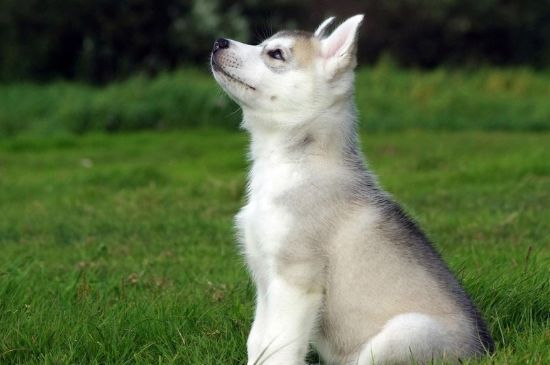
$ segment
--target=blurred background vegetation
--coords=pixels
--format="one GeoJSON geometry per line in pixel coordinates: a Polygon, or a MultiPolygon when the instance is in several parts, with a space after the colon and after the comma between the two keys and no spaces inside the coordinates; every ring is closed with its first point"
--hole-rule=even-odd
{"type": "Polygon", "coordinates": [[[32,131],[41,133],[65,131],[81,133],[91,130],[109,131],[180,128],[215,125],[236,128],[239,118],[237,107],[221,94],[208,74],[208,58],[213,41],[220,36],[256,43],[280,29],[296,28],[312,30],[327,16],[336,15],[340,20],[357,13],[365,13],[367,18],[360,37],[360,65],[373,65],[358,73],[358,105],[369,130],[412,128],[550,130],[550,106],[546,96],[550,94],[550,0],[340,0],[336,3],[331,0],[247,0],[236,2],[223,0],[0,0],[0,136],[32,131]]]}
{"type": "Polygon", "coordinates": [[[336,5],[333,0],[246,0],[238,2],[223,0],[1,0],[0,7],[0,79],[4,81],[68,79],[102,83],[126,77],[137,72],[149,75],[190,63],[204,65],[214,38],[222,35],[250,42],[257,42],[282,28],[302,28],[311,30],[328,14],[343,17],[362,12],[367,15],[359,49],[362,62],[374,63],[384,56],[391,57],[398,65],[430,68],[440,65],[526,65],[541,67],[550,65],[550,0],[339,0],[336,5]]]}

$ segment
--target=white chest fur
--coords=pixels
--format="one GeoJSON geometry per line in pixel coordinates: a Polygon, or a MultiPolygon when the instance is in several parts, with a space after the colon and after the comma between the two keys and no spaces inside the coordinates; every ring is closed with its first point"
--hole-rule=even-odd
{"type": "MultiPolygon", "coordinates": [[[[237,226],[240,232],[247,257],[250,261],[262,260],[264,264],[268,264],[271,259],[275,257],[288,232],[292,220],[290,213],[284,205],[282,199],[283,195],[303,181],[302,174],[297,167],[297,163],[288,160],[278,153],[274,152],[264,158],[255,161],[250,173],[248,204],[244,206],[237,216],[237,226]]],[[[249,262],[253,270],[260,263],[249,262]]]]}

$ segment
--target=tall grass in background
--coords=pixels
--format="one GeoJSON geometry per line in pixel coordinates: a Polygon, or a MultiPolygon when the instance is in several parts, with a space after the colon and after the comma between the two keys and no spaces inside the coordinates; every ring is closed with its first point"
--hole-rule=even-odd
{"type": "Polygon", "coordinates": [[[385,64],[380,64],[375,68],[362,70],[358,73],[357,84],[357,102],[363,126],[370,130],[431,129],[448,130],[497,130],[534,131],[550,129],[550,72],[538,72],[528,69],[505,69],[451,70],[439,69],[432,71],[408,71],[394,68],[385,64]]]}
{"type": "Polygon", "coordinates": [[[105,131],[109,132],[135,130],[206,127],[213,125],[238,126],[237,107],[223,95],[208,74],[194,70],[186,70],[169,74],[164,74],[152,79],[139,76],[103,87],[95,87],[77,83],[59,82],[40,85],[24,83],[0,86],[0,135],[12,135],[24,132],[28,132],[40,134],[65,132],[82,133],[92,131],[105,131]]]}
{"type": "MultiPolygon", "coordinates": [[[[105,131],[109,132],[150,129],[173,129],[207,127],[237,128],[240,120],[239,108],[224,95],[206,70],[184,69],[177,72],[164,74],[152,79],[139,76],[103,87],[93,87],[79,83],[59,82],[41,85],[28,83],[0,85],[0,137],[24,133],[43,134],[60,133],[82,133],[90,131],[105,131]]],[[[550,130],[550,73],[523,69],[481,69],[472,71],[439,69],[432,71],[414,71],[398,69],[387,63],[382,63],[373,68],[363,68],[358,72],[356,98],[362,127],[370,131],[412,129],[463,130],[550,130]]]]}

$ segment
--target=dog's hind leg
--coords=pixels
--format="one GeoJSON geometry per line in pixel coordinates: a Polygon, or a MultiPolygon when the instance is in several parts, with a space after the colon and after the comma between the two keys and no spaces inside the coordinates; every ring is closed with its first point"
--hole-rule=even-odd
{"type": "Polygon", "coordinates": [[[360,354],[357,363],[358,365],[391,364],[420,364],[429,363],[432,359],[444,357],[448,361],[457,361],[456,352],[456,343],[453,343],[456,338],[445,326],[442,322],[433,316],[417,313],[406,313],[394,317],[388,321],[380,332],[376,335],[365,345],[360,354]]]}

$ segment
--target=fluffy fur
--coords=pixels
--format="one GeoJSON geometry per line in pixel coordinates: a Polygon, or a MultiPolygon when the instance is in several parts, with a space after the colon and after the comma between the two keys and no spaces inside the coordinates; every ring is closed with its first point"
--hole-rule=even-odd
{"type": "Polygon", "coordinates": [[[425,362],[442,358],[454,362],[492,350],[493,344],[483,320],[463,289],[419,228],[381,188],[364,163],[356,136],[356,114],[353,98],[357,35],[363,16],[358,15],[348,19],[325,37],[333,19],[329,18],[313,33],[294,31],[279,32],[256,47],[227,39],[217,41],[211,60],[214,77],[226,92],[243,108],[243,127],[251,134],[250,154],[252,165],[249,176],[248,201],[236,217],[236,223],[246,259],[257,288],[256,314],[248,340],[248,364],[283,365],[302,365],[311,342],[327,364],[375,364],[425,362]]]}

